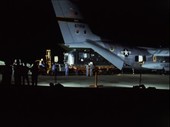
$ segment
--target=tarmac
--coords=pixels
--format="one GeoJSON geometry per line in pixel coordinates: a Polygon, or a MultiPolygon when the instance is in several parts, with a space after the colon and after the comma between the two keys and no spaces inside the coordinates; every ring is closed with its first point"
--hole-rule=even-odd
{"type": "Polygon", "coordinates": [[[140,78],[140,74],[116,74],[114,75],[98,75],[97,77],[93,76],[89,77],[83,75],[79,76],[57,76],[58,77],[50,76],[40,75],[38,79],[38,85],[41,86],[49,86],[49,83],[59,83],[63,85],[65,87],[95,87],[97,84],[97,86],[106,87],[120,87],[131,88],[135,86],[141,85],[145,85],[145,87],[153,87],[157,89],[164,89],[169,90],[169,83],[170,85],[169,79],[169,75],[150,74],[142,74],[141,77],[141,81],[140,78]]]}
{"type": "MultiPolygon", "coordinates": [[[[133,88],[134,86],[143,85],[147,88],[152,87],[156,88],[157,89],[162,89],[169,90],[170,88],[170,86],[169,75],[151,74],[142,74],[140,79],[140,74],[115,74],[113,75],[100,75],[88,77],[84,75],[76,75],[64,76],[62,75],[58,76],[40,75],[39,74],[38,81],[38,86],[50,86],[50,83],[55,83],[53,84],[59,83],[63,85],[65,87],[76,87],[80,88],[93,87],[99,86],[100,87],[114,87],[133,88]]],[[[14,84],[14,80],[12,77],[12,84],[14,84]]],[[[0,74],[0,82],[2,76],[0,74]]],[[[31,78],[30,76],[30,80],[31,82],[31,78]]]]}

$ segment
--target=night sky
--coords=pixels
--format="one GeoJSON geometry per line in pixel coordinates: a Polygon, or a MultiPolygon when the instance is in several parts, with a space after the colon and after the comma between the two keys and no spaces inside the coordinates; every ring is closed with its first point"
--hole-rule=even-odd
{"type": "Polygon", "coordinates": [[[125,43],[129,45],[146,46],[152,46],[156,47],[160,45],[165,46],[169,43],[169,0],[144,0],[140,1],[132,0],[125,0],[111,1],[107,0],[103,1],[99,1],[95,0],[98,2],[93,2],[92,4],[88,4],[91,3],[87,1],[81,5],[85,8],[82,9],[85,14],[86,18],[90,25],[93,29],[95,33],[100,35],[104,37],[104,38],[108,38],[118,43],[125,43]],[[85,12],[88,11],[87,13],[85,12]]]}
{"type": "MultiPolygon", "coordinates": [[[[90,27],[94,33],[98,34],[105,38],[111,39],[115,43],[125,44],[137,46],[149,46],[157,47],[160,45],[167,48],[169,40],[169,0],[156,0],[138,1],[132,0],[106,1],[93,0],[93,2],[86,0],[75,0],[79,6],[81,11],[90,27]]],[[[50,0],[17,0],[17,2],[13,0],[6,1],[0,2],[0,12],[1,16],[0,25],[0,58],[3,59],[16,58],[16,57],[28,60],[32,60],[37,59],[44,57],[46,48],[52,49],[52,55],[61,55],[63,51],[57,44],[63,42],[55,16],[50,0]]]]}

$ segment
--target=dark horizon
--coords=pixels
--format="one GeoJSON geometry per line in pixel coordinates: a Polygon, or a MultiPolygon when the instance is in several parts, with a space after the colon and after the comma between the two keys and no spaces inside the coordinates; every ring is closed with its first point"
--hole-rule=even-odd
{"type": "MultiPolygon", "coordinates": [[[[156,1],[138,2],[133,0],[129,1],[115,1],[111,3],[111,1],[95,1],[76,0],[87,22],[94,33],[98,34],[103,37],[113,40],[113,42],[131,45],[134,46],[159,47],[160,45],[163,47],[169,47],[169,11],[168,0],[160,1],[162,0],[156,1]]],[[[64,50],[59,47],[57,43],[63,43],[63,41],[52,6],[51,2],[47,0],[40,1],[26,0],[20,1],[14,1],[10,0],[1,2],[1,11],[2,15],[0,23],[1,24],[0,37],[1,46],[0,53],[1,58],[7,58],[22,57],[29,60],[44,57],[46,49],[51,49],[54,56],[55,55],[61,55],[64,50]]]]}

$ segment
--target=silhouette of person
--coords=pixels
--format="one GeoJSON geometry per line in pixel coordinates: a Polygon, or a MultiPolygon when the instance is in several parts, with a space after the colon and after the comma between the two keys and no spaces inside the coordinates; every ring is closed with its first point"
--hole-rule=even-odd
{"type": "Polygon", "coordinates": [[[68,76],[69,74],[69,66],[66,62],[65,64],[65,76],[68,76]]]}
{"type": "Polygon", "coordinates": [[[57,71],[56,67],[56,63],[53,63],[52,66],[52,75],[54,75],[55,77],[56,73],[56,69],[57,71]]]}
{"type": "Polygon", "coordinates": [[[22,66],[22,84],[25,85],[25,80],[27,83],[27,85],[30,85],[28,73],[29,72],[29,68],[26,66],[26,62],[24,62],[22,66]]]}
{"type": "Polygon", "coordinates": [[[89,76],[89,65],[87,64],[85,65],[86,69],[86,76],[89,76]]]}
{"type": "Polygon", "coordinates": [[[2,72],[2,82],[1,83],[5,85],[11,85],[12,73],[12,66],[11,66],[9,61],[7,59],[5,62],[5,66],[2,72]]]}
{"type": "Polygon", "coordinates": [[[22,66],[21,68],[21,63],[20,59],[16,59],[14,63],[14,79],[15,85],[21,85],[21,77],[22,71],[21,73],[22,66]]]}
{"type": "Polygon", "coordinates": [[[52,73],[54,76],[55,83],[57,80],[57,64],[55,63],[53,63],[52,68],[52,73]]]}
{"type": "Polygon", "coordinates": [[[31,67],[32,77],[32,85],[38,86],[37,85],[38,81],[39,67],[38,66],[39,64],[36,60],[33,64],[32,69],[31,67]]]}
{"type": "Polygon", "coordinates": [[[90,62],[89,64],[90,72],[90,76],[93,76],[93,71],[94,67],[93,62],[90,62]]]}

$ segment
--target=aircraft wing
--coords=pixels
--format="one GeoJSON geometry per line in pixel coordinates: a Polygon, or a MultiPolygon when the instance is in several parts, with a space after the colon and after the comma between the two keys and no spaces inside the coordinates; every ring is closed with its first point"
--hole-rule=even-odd
{"type": "Polygon", "coordinates": [[[87,39],[86,44],[96,52],[98,53],[111,63],[116,67],[121,70],[123,68],[124,60],[123,60],[115,54],[106,49],[98,44],[94,41],[90,40],[88,40],[87,39]]]}

